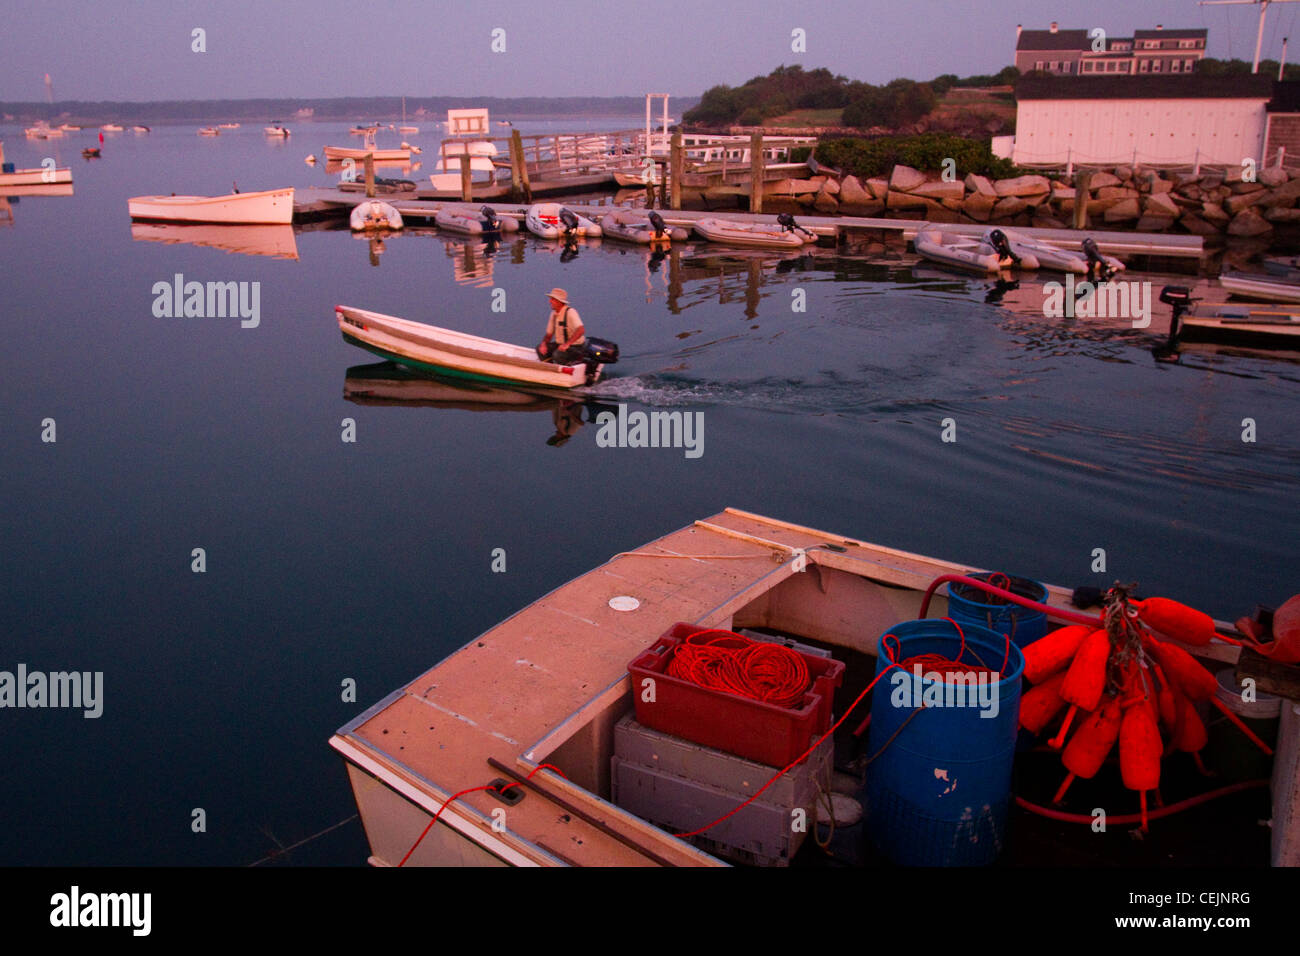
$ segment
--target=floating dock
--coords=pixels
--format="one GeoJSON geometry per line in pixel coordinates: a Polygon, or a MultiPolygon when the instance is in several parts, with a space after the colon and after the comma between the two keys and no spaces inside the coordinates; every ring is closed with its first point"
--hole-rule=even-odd
{"type": "MultiPolygon", "coordinates": [[[[1120,256],[1148,255],[1199,260],[1205,248],[1201,236],[1125,231],[1056,229],[1017,227],[1017,233],[1063,248],[1076,248],[1084,235],[1093,237],[1102,253],[1120,256]]],[[[799,225],[837,243],[854,232],[892,234],[909,243],[926,222],[922,220],[840,216],[797,216],[799,225]]],[[[475,213],[486,204],[499,216],[523,220],[527,206],[522,204],[486,201],[467,203],[434,198],[431,190],[388,194],[378,197],[392,205],[408,220],[432,219],[442,209],[475,213]]],[[[356,204],[368,200],[364,193],[312,186],[296,192],[294,222],[346,216],[356,204]]],[[[737,210],[711,211],[656,209],[668,225],[690,228],[700,219],[718,217],[756,223],[776,223],[778,216],[737,210]]],[[[576,202],[564,204],[578,215],[596,219],[622,206],[576,202]]],[[[944,223],[943,231],[979,238],[988,230],[988,225],[944,223]]],[[[645,208],[630,211],[648,213],[645,208]]],[[[572,194],[572,185],[563,192],[572,194]]]]}

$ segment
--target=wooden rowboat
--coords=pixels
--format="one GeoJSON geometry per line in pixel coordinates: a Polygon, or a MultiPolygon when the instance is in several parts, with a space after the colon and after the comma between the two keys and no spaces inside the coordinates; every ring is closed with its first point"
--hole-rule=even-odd
{"type": "Polygon", "coordinates": [[[570,389],[592,384],[600,378],[605,365],[595,362],[559,365],[540,361],[534,348],[502,342],[370,311],[341,305],[334,307],[337,320],[345,341],[395,362],[421,371],[482,382],[570,389]]]}
{"type": "Polygon", "coordinates": [[[38,168],[17,169],[10,173],[0,173],[0,186],[30,186],[60,184],[69,184],[73,181],[70,167],[59,167],[50,169],[38,168]]]}
{"type": "Polygon", "coordinates": [[[1300,349],[1300,310],[1279,306],[1253,306],[1246,304],[1214,304],[1201,302],[1191,305],[1182,315],[1181,337],[1191,339],[1209,339],[1296,349],[1300,349]]]}
{"type": "Polygon", "coordinates": [[[405,163],[410,161],[411,153],[410,148],[373,149],[324,146],[324,154],[327,160],[340,160],[349,158],[360,161],[365,159],[367,155],[373,156],[375,162],[400,162],[405,163]]]}
{"type": "Polygon", "coordinates": [[[213,197],[169,195],[135,197],[128,200],[129,213],[132,219],[146,219],[168,221],[219,223],[277,223],[286,224],[292,222],[294,189],[288,188],[261,192],[239,193],[213,197]]]}

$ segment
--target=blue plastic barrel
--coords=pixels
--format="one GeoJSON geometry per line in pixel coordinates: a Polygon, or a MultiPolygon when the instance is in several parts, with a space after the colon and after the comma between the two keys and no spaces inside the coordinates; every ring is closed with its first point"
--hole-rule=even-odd
{"type": "MultiPolygon", "coordinates": [[[[965,584],[951,582],[947,585],[949,604],[949,616],[963,625],[967,623],[981,625],[1000,634],[1009,634],[1014,642],[1022,648],[1045,635],[1047,627],[1047,618],[1044,612],[1029,609],[965,584]]],[[[1039,603],[1046,603],[1048,595],[1045,585],[1030,579],[987,572],[968,575],[985,582],[996,576],[1002,579],[990,582],[1020,596],[1039,603]]]]}
{"type": "Polygon", "coordinates": [[[5,162],[0,165],[0,172],[7,173],[11,173],[15,172],[15,164],[11,162],[5,162]]]}
{"type": "Polygon", "coordinates": [[[902,622],[879,640],[877,673],[890,668],[874,688],[868,750],[874,757],[868,768],[868,831],[879,850],[896,864],[915,866],[971,866],[991,864],[1001,851],[1010,801],[1011,772],[1015,751],[1023,657],[1020,649],[1000,635],[979,625],[961,625],[966,640],[962,661],[1000,672],[1006,658],[1006,667],[999,680],[985,679],[982,688],[926,678],[893,666],[884,640],[890,633],[898,639],[893,652],[899,662],[923,654],[938,654],[955,661],[962,652],[956,624],[940,618],[902,622]]]}

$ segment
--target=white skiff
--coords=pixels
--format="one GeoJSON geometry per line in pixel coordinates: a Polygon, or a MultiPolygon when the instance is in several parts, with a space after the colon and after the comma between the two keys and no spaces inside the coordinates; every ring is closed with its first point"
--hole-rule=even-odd
{"type": "Polygon", "coordinates": [[[365,310],[339,305],[334,308],[339,327],[346,341],[400,364],[421,370],[478,381],[568,389],[594,383],[599,378],[604,365],[595,365],[589,373],[585,364],[559,365],[541,362],[533,348],[515,345],[365,310]]]}
{"type": "Polygon", "coordinates": [[[59,167],[52,169],[42,168],[34,168],[18,169],[10,173],[0,173],[0,186],[27,186],[61,184],[69,184],[73,182],[70,167],[59,167]]]}
{"type": "Polygon", "coordinates": [[[173,221],[219,223],[288,223],[292,222],[294,189],[288,188],[260,192],[238,193],[213,197],[172,195],[147,196],[135,197],[128,200],[130,218],[173,221]]]}

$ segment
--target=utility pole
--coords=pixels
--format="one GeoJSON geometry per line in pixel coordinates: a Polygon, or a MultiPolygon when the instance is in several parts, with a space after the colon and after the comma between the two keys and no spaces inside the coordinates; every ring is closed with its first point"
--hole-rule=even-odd
{"type": "Polygon", "coordinates": [[[1252,73],[1258,73],[1266,13],[1270,3],[1277,3],[1300,2],[1300,0],[1199,0],[1200,5],[1229,5],[1256,4],[1260,7],[1258,31],[1252,73]]]}

